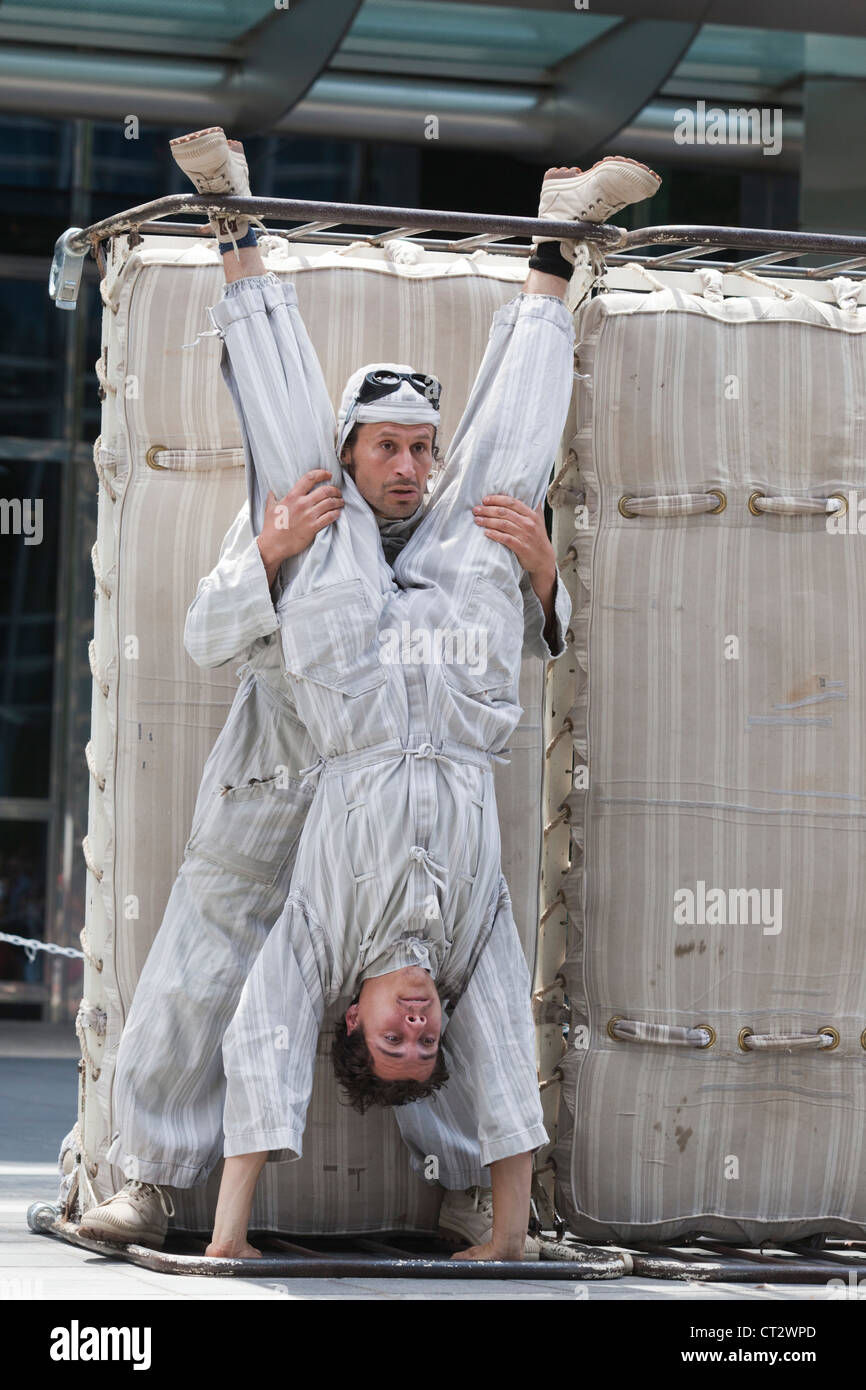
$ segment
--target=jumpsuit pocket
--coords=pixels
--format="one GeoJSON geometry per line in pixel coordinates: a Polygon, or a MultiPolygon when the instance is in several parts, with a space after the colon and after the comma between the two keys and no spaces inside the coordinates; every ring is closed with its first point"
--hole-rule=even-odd
{"type": "Polygon", "coordinates": [[[356,882],[373,878],[377,871],[377,856],[370,828],[367,805],[365,801],[356,801],[346,805],[344,839],[353,875],[356,882]]]}
{"type": "Polygon", "coordinates": [[[298,598],[292,598],[290,589],[281,601],[278,609],[286,669],[290,675],[312,681],[349,696],[360,695],[383,684],[388,676],[379,658],[378,625],[372,602],[360,578],[332,584],[298,598]]]}
{"type": "Polygon", "coordinates": [[[524,627],[523,613],[503,591],[482,575],[477,574],[459,616],[458,641],[454,642],[453,654],[457,659],[443,661],[443,672],[446,683],[460,692],[470,695],[492,692],[506,694],[515,686],[519,676],[524,627]]]}
{"type": "Polygon", "coordinates": [[[461,866],[458,871],[460,877],[473,882],[478,873],[483,833],[483,824],[484,800],[472,794],[468,799],[467,813],[463,841],[463,853],[461,866]]]}
{"type": "Polygon", "coordinates": [[[267,885],[272,885],[296,846],[314,795],[313,788],[302,788],[299,782],[290,782],[288,786],[278,785],[277,776],[225,789],[211,798],[211,804],[186,846],[187,852],[194,853],[232,872],[267,885]]]}

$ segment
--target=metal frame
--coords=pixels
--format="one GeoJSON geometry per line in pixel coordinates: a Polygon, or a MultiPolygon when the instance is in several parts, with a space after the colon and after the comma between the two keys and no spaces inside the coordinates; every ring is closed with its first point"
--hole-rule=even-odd
{"type": "Polygon", "coordinates": [[[502,215],[253,197],[228,197],[215,201],[206,195],[182,194],[160,198],[106,218],[86,228],[69,228],[57,242],[49,292],[59,307],[74,308],[84,258],[89,251],[101,262],[102,243],[118,235],[127,235],[135,246],[143,233],[159,232],[177,236],[201,236],[201,225],[161,220],[179,213],[233,213],[280,219],[299,225],[275,228],[272,232],[290,242],[311,239],[324,244],[344,244],[360,241],[375,247],[397,238],[412,239],[427,249],[461,254],[483,249],[493,254],[526,256],[533,235],[589,240],[599,246],[611,266],[639,263],[646,267],[689,271],[710,267],[727,273],[745,270],[769,276],[780,272],[790,278],[821,281],[842,273],[859,279],[866,276],[866,236],[699,225],[666,225],[629,230],[606,223],[560,222],[502,215]],[[814,266],[785,264],[800,257],[833,257],[828,264],[814,266]],[[754,252],[744,259],[714,259],[716,253],[727,250],[754,252]],[[678,248],[651,257],[635,254],[650,246],[678,248]],[[338,228],[373,226],[381,230],[365,235],[338,228]],[[428,238],[429,231],[452,233],[450,237],[428,238]]]}
{"type": "MultiPolygon", "coordinates": [[[[459,254],[482,249],[492,254],[526,257],[533,234],[587,240],[599,245],[608,264],[688,271],[711,268],[820,281],[841,273],[866,277],[866,237],[711,226],[656,226],[629,231],[607,224],[557,222],[507,216],[295,200],[177,195],[143,204],[84,228],[70,228],[59,240],[52,273],[52,294],[59,307],[74,308],[84,260],[89,251],[105,273],[104,243],[122,235],[135,247],[144,232],[198,238],[207,230],[199,224],[163,220],[179,213],[235,212],[297,224],[273,229],[285,241],[378,247],[395,238],[412,239],[426,249],[459,254]],[[787,265],[793,259],[815,255],[834,258],[821,266],[787,265]],[[712,258],[724,250],[752,252],[742,260],[712,258]],[[345,229],[359,226],[377,229],[365,234],[345,229]],[[661,247],[660,254],[648,257],[640,250],[661,247]],[[429,231],[449,234],[431,239],[429,231]]],[[[577,1280],[631,1276],[704,1282],[823,1283],[834,1277],[866,1278],[866,1242],[822,1238],[773,1247],[773,1253],[700,1238],[672,1247],[641,1243],[628,1247],[594,1247],[568,1237],[547,1241],[540,1261],[449,1262],[443,1243],[435,1236],[395,1233],[362,1237],[289,1239],[267,1232],[259,1240],[269,1252],[259,1261],[205,1259],[203,1241],[194,1233],[171,1233],[166,1250],[154,1251],[141,1246],[122,1247],[83,1238],[57,1206],[36,1202],[27,1214],[30,1227],[87,1249],[165,1273],[297,1277],[398,1277],[560,1279],[577,1280]]]]}
{"type": "Polygon", "coordinates": [[[251,1232],[251,1239],[264,1253],[258,1260],[205,1257],[207,1239],[190,1232],[170,1232],[163,1250],[135,1244],[122,1246],[81,1236],[75,1223],[66,1220],[58,1207],[38,1201],[27,1210],[28,1225],[33,1232],[58,1237],[80,1248],[166,1274],[220,1277],[343,1278],[347,1277],[396,1278],[563,1280],[614,1280],[625,1277],[707,1283],[826,1284],[832,1279],[847,1281],[856,1288],[866,1280],[866,1242],[815,1237],[801,1242],[770,1244],[770,1248],[742,1247],[700,1238],[674,1247],[643,1242],[627,1246],[591,1246],[572,1238],[544,1241],[540,1260],[508,1261],[452,1261],[453,1246],[435,1235],[390,1231],[368,1235],[294,1238],[267,1232],[251,1232]]]}

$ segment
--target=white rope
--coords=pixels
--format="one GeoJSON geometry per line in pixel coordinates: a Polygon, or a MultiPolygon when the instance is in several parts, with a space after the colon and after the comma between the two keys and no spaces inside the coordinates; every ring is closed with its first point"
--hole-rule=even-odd
{"type": "Polygon", "coordinates": [[[108,381],[106,366],[104,359],[101,355],[96,361],[94,365],[98,381],[104,393],[116,394],[118,388],[108,381]]]}
{"type": "Polygon", "coordinates": [[[97,584],[108,599],[110,599],[112,592],[105,581],[99,556],[97,542],[94,542],[91,552],[91,558],[94,575],[97,584]]]}
{"type": "Polygon", "coordinates": [[[88,1157],[79,1123],[76,1119],[72,1132],[77,1151],[80,1155],[81,1161],[78,1167],[78,1173],[83,1180],[89,1195],[89,1207],[82,1208],[82,1212],[100,1204],[89,1179],[98,1172],[98,1164],[88,1164],[88,1157]]]}
{"type": "Polygon", "coordinates": [[[86,834],[81,843],[87,868],[94,876],[98,882],[101,882],[103,875],[103,870],[96,865],[91,853],[89,839],[86,834]]]}
{"type": "Polygon", "coordinates": [[[618,1038],[629,1041],[648,1043],[659,1043],[697,1048],[704,1048],[713,1040],[710,1033],[706,1027],[689,1028],[684,1026],[670,1025],[623,1019],[617,1019],[611,1026],[611,1032],[618,1038]]]}
{"type": "Polygon", "coordinates": [[[793,1049],[822,1049],[836,1046],[836,1042],[831,1034],[805,1034],[797,1033],[768,1035],[747,1034],[742,1041],[742,1046],[748,1050],[782,1050],[789,1051],[793,1049]]]}
{"type": "Polygon", "coordinates": [[[92,676],[106,698],[108,697],[110,689],[107,679],[97,663],[95,639],[91,639],[88,644],[88,658],[92,676]]]}
{"type": "Polygon", "coordinates": [[[786,496],[757,496],[752,498],[754,507],[761,512],[784,515],[798,515],[817,514],[832,515],[846,510],[846,503],[839,498],[821,498],[786,496]]]}
{"type": "Polygon", "coordinates": [[[626,509],[636,515],[649,517],[682,516],[700,514],[719,510],[719,498],[713,494],[703,493],[689,493],[687,494],[626,497],[623,502],[626,509]]]}
{"type": "Polygon", "coordinates": [[[92,741],[88,741],[85,747],[85,757],[89,771],[100,791],[104,791],[106,783],[105,775],[100,773],[96,767],[95,756],[92,741]]]}
{"type": "Polygon", "coordinates": [[[101,460],[101,435],[94,441],[93,452],[93,460],[96,472],[100,481],[105,488],[114,503],[117,499],[117,495],[110,481],[106,470],[101,460]]]}
{"type": "MultiPolygon", "coordinates": [[[[105,1020],[104,1011],[98,1011],[86,1001],[82,999],[75,1022],[75,1030],[80,1043],[82,1056],[89,1067],[92,1080],[97,1080],[101,1072],[101,1067],[97,1065],[91,1054],[87,1043],[86,1028],[92,1025],[90,1021],[96,1012],[103,1014],[103,1020],[105,1020]]],[[[105,1028],[105,1022],[103,1022],[101,1034],[98,1027],[93,1028],[98,1036],[104,1036],[105,1028]]]]}
{"type": "Polygon", "coordinates": [[[103,968],[103,959],[95,957],[90,949],[89,939],[86,924],[82,927],[79,936],[84,956],[99,973],[103,968]]]}
{"type": "Polygon", "coordinates": [[[768,286],[773,289],[775,296],[789,301],[795,297],[795,292],[789,289],[778,282],[770,279],[765,276],[760,276],[748,270],[735,268],[732,273],[751,280],[758,284],[768,286]]]}

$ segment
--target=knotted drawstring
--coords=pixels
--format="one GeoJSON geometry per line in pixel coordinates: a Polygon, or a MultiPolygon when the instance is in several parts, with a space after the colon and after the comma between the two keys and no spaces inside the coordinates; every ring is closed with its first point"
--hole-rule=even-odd
{"type": "Polygon", "coordinates": [[[418,862],[434,882],[447,891],[448,886],[447,879],[447,867],[434,860],[430,851],[420,845],[411,845],[409,852],[409,862],[418,862]],[[439,874],[446,875],[444,879],[439,874]],[[435,870],[439,871],[438,875],[435,870]]]}
{"type": "MultiPolygon", "coordinates": [[[[441,750],[437,750],[431,742],[424,742],[415,749],[402,750],[421,758],[433,758],[450,762],[458,765],[462,759],[453,756],[441,750]]],[[[510,760],[501,755],[512,750],[506,747],[498,752],[489,751],[488,755],[491,759],[508,765],[510,760]]]]}
{"type": "Polygon", "coordinates": [[[202,330],[191,343],[186,343],[181,345],[183,349],[196,347],[200,339],[207,336],[219,336],[219,330],[215,328],[211,330],[202,330]]]}
{"type": "Polygon", "coordinates": [[[301,777],[301,788],[306,787],[308,783],[312,781],[315,787],[318,785],[318,779],[326,764],[327,760],[321,754],[313,765],[299,770],[301,777]]]}

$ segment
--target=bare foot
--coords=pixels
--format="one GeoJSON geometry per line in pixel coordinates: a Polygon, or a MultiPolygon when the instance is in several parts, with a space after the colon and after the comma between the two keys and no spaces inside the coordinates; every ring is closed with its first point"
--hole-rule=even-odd
{"type": "Polygon", "coordinates": [[[211,1242],[207,1247],[204,1253],[209,1257],[238,1258],[262,1258],[261,1251],[253,1247],[248,1242],[244,1241],[237,1244],[211,1242]]]}

